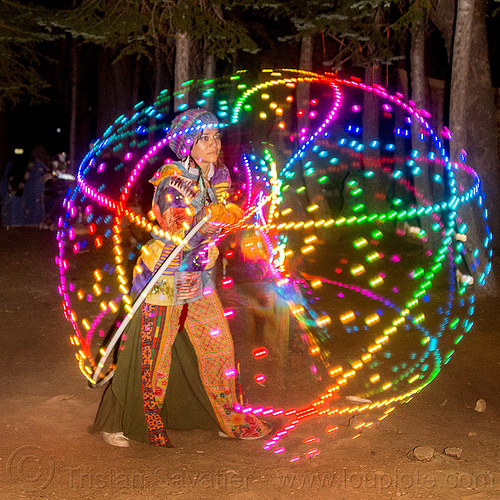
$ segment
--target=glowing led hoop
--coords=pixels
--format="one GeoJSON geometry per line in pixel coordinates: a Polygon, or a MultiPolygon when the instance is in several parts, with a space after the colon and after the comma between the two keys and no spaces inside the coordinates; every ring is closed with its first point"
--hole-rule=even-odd
{"type": "Polygon", "coordinates": [[[131,309],[122,322],[113,336],[99,362],[93,376],[93,382],[98,386],[103,384],[113,377],[114,371],[109,374],[101,381],[97,382],[103,366],[116,343],[120,338],[132,318],[142,304],[149,293],[171,263],[189,241],[210,218],[212,214],[208,213],[196,224],[176,247],[172,251],[155,273],[136,299],[131,309]]]}
{"type": "MultiPolygon", "coordinates": [[[[292,313],[303,328],[310,354],[322,362],[332,378],[332,385],[313,402],[301,408],[287,410],[246,406],[242,412],[274,416],[285,415],[290,421],[263,446],[280,456],[287,456],[281,441],[304,420],[314,416],[331,416],[362,413],[377,409],[383,410],[382,420],[392,411],[395,403],[406,401],[432,381],[455,350],[442,351],[441,341],[453,339],[456,345],[463,336],[452,332],[459,327],[466,333],[473,325],[474,295],[470,296],[465,320],[453,315],[461,296],[465,293],[466,284],[457,283],[453,269],[461,260],[464,247],[454,236],[457,232],[465,237],[468,228],[456,211],[474,199],[482,210],[484,198],[477,173],[463,162],[450,163],[445,147],[428,122],[429,113],[404,100],[401,94],[392,95],[380,85],[367,85],[356,79],[338,79],[335,75],[285,69],[267,71],[272,79],[249,88],[241,79],[243,72],[223,79],[243,93],[231,105],[227,100],[220,110],[235,123],[240,122],[244,104],[259,92],[269,88],[293,87],[298,83],[322,84],[330,86],[333,104],[314,133],[310,134],[280,170],[268,149],[262,157],[269,169],[269,193],[262,193],[257,204],[247,210],[244,219],[229,229],[254,229],[260,232],[272,261],[271,272],[279,288],[293,285],[293,280],[284,275],[287,256],[291,250],[286,233],[304,234],[303,254],[308,255],[316,251],[318,231],[365,227],[372,224],[389,222],[403,224],[417,217],[429,219],[442,240],[419,270],[411,275],[414,284],[398,305],[365,287],[324,278],[303,281],[301,285],[310,295],[323,284],[329,284],[378,302],[396,311],[390,327],[377,328],[377,314],[368,315],[364,320],[370,336],[353,364],[340,363],[333,365],[322,350],[321,336],[327,334],[330,318],[296,295],[290,294],[292,313]],[[416,122],[421,129],[421,140],[428,141],[429,153],[425,158],[416,151],[404,156],[404,167],[394,170],[393,163],[377,164],[364,173],[366,182],[377,168],[384,177],[415,197],[415,203],[400,203],[382,213],[368,213],[363,204],[358,202],[349,215],[322,219],[318,204],[311,203],[303,220],[287,215],[286,199],[289,187],[288,176],[299,158],[311,158],[310,162],[323,161],[334,150],[339,150],[348,163],[362,157],[365,149],[383,149],[377,137],[365,145],[357,139],[355,126],[335,144],[330,143],[322,149],[320,140],[338,115],[343,99],[343,92],[349,88],[365,93],[372,93],[381,99],[383,112],[390,114],[395,106],[407,112],[406,123],[394,131],[394,137],[408,138],[411,131],[409,125],[416,122]],[[420,355],[396,376],[372,373],[367,363],[384,353],[407,326],[417,330],[421,343],[420,355]],[[447,268],[448,295],[440,313],[439,324],[430,332],[421,311],[429,290],[447,268]],[[405,168],[418,177],[424,164],[436,169],[435,182],[449,189],[450,196],[428,201],[404,175],[405,168]],[[345,393],[350,383],[360,372],[368,372],[370,387],[365,393],[377,397],[377,401],[349,403],[341,407],[331,407],[329,401],[340,392],[345,393]],[[254,223],[250,220],[255,213],[259,214],[254,223]],[[262,209],[268,203],[268,216],[262,209]],[[459,189],[457,182],[468,183],[459,189]],[[398,388],[404,381],[409,387],[398,388]],[[388,398],[397,389],[400,393],[388,398]],[[285,205],[279,212],[278,204],[285,205]]],[[[151,116],[161,120],[161,105],[172,97],[163,92],[152,107],[139,103],[132,117],[119,117],[85,157],[78,172],[78,189],[66,203],[66,208],[73,218],[80,193],[111,212],[112,227],[118,231],[122,216],[127,216],[130,222],[149,231],[158,232],[157,228],[126,206],[132,188],[140,172],[154,155],[166,145],[170,136],[166,136],[147,150],[135,164],[117,201],[87,182],[86,175],[92,169],[99,168],[94,160],[107,148],[117,147],[129,137],[147,134],[151,116]]],[[[84,334],[71,307],[69,286],[64,275],[69,265],[64,253],[64,238],[73,243],[74,230],[63,220],[59,222],[57,263],[61,274],[60,290],[66,315],[77,334],[71,339],[80,350],[77,356],[82,372],[96,385],[108,380],[112,374],[97,382],[108,355],[138,305],[131,305],[121,263],[117,264],[116,278],[121,279],[122,300],[129,312],[95,368],[90,353],[90,341],[102,317],[110,312],[116,313],[112,301],[91,321],[83,319],[84,334]],[[94,370],[84,365],[87,358],[94,370]]],[[[247,185],[245,206],[249,207],[254,196],[254,184],[248,155],[242,156],[247,185]]],[[[353,279],[364,279],[372,260],[367,260],[364,265],[351,266],[353,279]]],[[[212,96],[211,81],[186,83],[185,89],[198,89],[212,96]]],[[[481,244],[491,258],[491,233],[486,225],[486,236],[481,244]]],[[[368,281],[370,287],[380,286],[385,277],[376,275],[368,281]]],[[[488,262],[478,281],[482,286],[491,267],[488,262]]],[[[118,236],[113,242],[118,260],[122,259],[118,236]]],[[[318,455],[319,449],[313,448],[305,454],[306,459],[318,455]]],[[[297,195],[307,190],[307,185],[295,185],[297,195]]],[[[451,140],[449,131],[443,130],[442,138],[451,140]]],[[[394,144],[385,144],[386,151],[394,151],[394,144]]],[[[355,246],[360,252],[365,243],[358,241],[355,246]]],[[[228,235],[226,230],[216,238],[216,242],[228,235]]],[[[299,461],[300,456],[293,455],[289,462],[299,461]]],[[[185,90],[172,96],[178,99],[185,90]]],[[[330,165],[339,161],[332,156],[330,165]]],[[[483,219],[489,214],[483,209],[483,219]]],[[[378,260],[374,253],[369,259],[378,260]]],[[[304,175],[313,175],[312,169],[304,175]]]]}

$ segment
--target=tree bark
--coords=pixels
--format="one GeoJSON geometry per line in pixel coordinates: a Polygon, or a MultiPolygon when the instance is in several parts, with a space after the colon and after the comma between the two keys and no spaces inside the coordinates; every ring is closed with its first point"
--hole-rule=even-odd
{"type": "MultiPolygon", "coordinates": [[[[428,102],[427,81],[425,69],[425,52],[426,30],[425,25],[421,20],[412,25],[411,32],[410,61],[411,70],[411,98],[419,109],[428,109],[428,102]]],[[[429,204],[442,201],[441,199],[434,199],[434,193],[432,189],[432,178],[433,170],[427,160],[428,147],[425,142],[420,141],[419,137],[421,129],[420,124],[417,120],[413,120],[412,127],[412,149],[419,151],[419,157],[424,159],[417,164],[421,169],[420,174],[414,176],[414,185],[417,190],[429,204]]],[[[428,217],[422,217],[419,222],[420,227],[425,230],[428,238],[424,248],[435,250],[438,248],[441,239],[439,234],[432,230],[432,220],[428,217]]],[[[421,205],[422,201],[417,198],[417,204],[421,205]]],[[[442,196],[443,192],[438,194],[442,196]]]]}
{"type": "MultiPolygon", "coordinates": [[[[457,7],[452,62],[452,72],[450,102],[450,127],[453,137],[450,147],[451,161],[458,162],[463,148],[468,148],[469,144],[473,145],[473,134],[467,134],[471,120],[468,114],[470,97],[479,90],[472,87],[472,63],[477,64],[479,54],[472,54],[472,38],[480,35],[473,30],[475,15],[475,0],[458,0],[457,7]]],[[[482,291],[478,286],[478,279],[485,270],[485,266],[488,261],[487,251],[483,245],[485,235],[482,229],[482,213],[484,209],[478,206],[477,198],[458,207],[457,214],[457,225],[463,222],[467,225],[467,240],[464,245],[465,249],[464,257],[468,272],[474,276],[476,291],[482,291]],[[477,258],[473,255],[477,252],[477,258]]],[[[455,173],[457,188],[457,197],[472,186],[470,176],[458,169],[455,173]]],[[[497,286],[492,273],[484,286],[484,292],[489,295],[497,294],[497,286]]],[[[470,163],[472,167],[476,167],[482,173],[482,165],[470,163]]]]}
{"type": "MultiPolygon", "coordinates": [[[[302,138],[309,138],[311,134],[309,113],[310,111],[310,83],[306,82],[298,82],[296,92],[297,100],[297,110],[303,112],[302,116],[298,116],[297,124],[298,148],[304,141],[299,140],[302,138]]],[[[317,213],[323,213],[323,216],[331,212],[321,187],[317,181],[317,173],[310,176],[305,175],[303,170],[302,173],[310,204],[317,204],[320,208],[317,213]]],[[[303,38],[301,44],[300,62],[299,63],[301,70],[308,71],[312,71],[313,51],[314,41],[312,37],[308,36],[303,38]]]]}
{"type": "MultiPolygon", "coordinates": [[[[370,141],[380,141],[380,110],[381,105],[380,98],[372,92],[365,92],[363,95],[363,115],[362,119],[363,141],[365,148],[363,152],[363,166],[365,171],[373,171],[374,175],[370,178],[363,179],[363,187],[365,194],[365,202],[368,212],[383,213],[388,210],[387,193],[387,187],[389,180],[386,175],[382,171],[380,152],[380,148],[373,148],[369,147],[370,141]]],[[[375,66],[370,66],[365,69],[365,75],[364,82],[368,85],[381,84],[382,73],[380,65],[375,66]]]]}
{"type": "Polygon", "coordinates": [[[78,167],[77,148],[77,121],[78,99],[78,51],[75,40],[71,39],[71,68],[70,72],[71,90],[70,116],[69,137],[69,153],[68,157],[70,169],[73,174],[75,175],[78,167]]]}
{"type": "MultiPolygon", "coordinates": [[[[492,85],[487,36],[486,29],[486,1],[476,0],[472,30],[474,34],[471,41],[471,69],[469,73],[469,87],[466,116],[468,121],[466,149],[468,153],[468,164],[474,168],[480,175],[483,189],[486,195],[487,205],[490,209],[489,224],[494,235],[500,234],[500,228],[499,219],[496,215],[499,207],[499,157],[494,89],[492,85]]],[[[495,243],[498,245],[498,238],[495,243]]]]}
{"type": "Polygon", "coordinates": [[[179,111],[179,107],[185,104],[189,104],[189,93],[182,87],[182,83],[188,81],[190,76],[190,67],[189,63],[190,59],[189,55],[190,41],[187,32],[176,33],[175,73],[174,76],[174,89],[175,95],[174,104],[175,112],[179,111]]]}
{"type": "MultiPolygon", "coordinates": [[[[140,58],[134,59],[132,79],[132,85],[131,98],[133,105],[139,101],[139,94],[140,86],[142,71],[142,62],[140,58]]],[[[158,93],[155,93],[154,96],[158,96],[158,93]]]]}
{"type": "MultiPolygon", "coordinates": [[[[209,54],[205,48],[204,59],[204,69],[203,67],[204,75],[204,80],[213,80],[215,77],[216,63],[214,54],[209,54]]],[[[214,106],[214,95],[213,93],[206,97],[207,104],[206,105],[206,109],[213,110],[214,106]]]]}
{"type": "Polygon", "coordinates": [[[99,49],[98,56],[99,65],[98,68],[100,86],[99,84],[97,121],[97,135],[100,136],[107,128],[120,114],[129,112],[134,104],[131,97],[132,93],[132,68],[130,56],[125,56],[115,60],[116,53],[113,49],[107,48],[99,49]]]}
{"type": "Polygon", "coordinates": [[[153,95],[157,97],[162,89],[162,72],[163,74],[162,67],[162,55],[160,46],[156,42],[154,49],[154,84],[153,95]]]}
{"type": "MultiPolygon", "coordinates": [[[[303,115],[298,117],[298,136],[300,137],[303,135],[301,130],[305,129],[309,132],[310,89],[310,84],[306,82],[297,84],[297,109],[303,111],[303,115]]],[[[299,66],[300,70],[308,71],[312,71],[313,47],[313,38],[309,36],[303,38],[301,42],[301,48],[299,66]]]]}
{"type": "Polygon", "coordinates": [[[452,160],[457,161],[459,158],[460,150],[466,146],[467,132],[466,128],[467,124],[466,118],[469,83],[469,72],[471,41],[471,35],[474,15],[474,0],[458,0],[457,7],[454,41],[453,45],[452,68],[450,112],[450,124],[454,140],[451,142],[450,151],[452,160]]]}
{"type": "Polygon", "coordinates": [[[455,10],[455,4],[456,0],[437,0],[435,7],[430,12],[431,20],[442,34],[447,52],[449,62],[451,62],[453,41],[454,23],[455,18],[454,14],[455,10]]]}

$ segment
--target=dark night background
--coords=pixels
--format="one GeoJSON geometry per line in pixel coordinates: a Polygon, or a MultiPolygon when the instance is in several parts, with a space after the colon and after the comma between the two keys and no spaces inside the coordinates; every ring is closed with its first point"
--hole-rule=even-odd
{"type": "MultiPolygon", "coordinates": [[[[8,500],[47,498],[78,500],[169,498],[267,500],[295,498],[377,500],[390,498],[464,500],[500,498],[498,459],[500,408],[498,389],[500,373],[497,325],[500,319],[497,294],[475,297],[474,327],[462,339],[453,356],[433,382],[382,421],[375,415],[370,428],[359,428],[364,416],[343,414],[338,420],[314,417],[303,421],[286,440],[289,454],[294,447],[305,452],[296,464],[262,448],[263,442],[222,439],[209,430],[169,431],[175,449],[157,448],[134,441],[128,450],[110,446],[89,431],[102,397],[102,388],[90,388],[80,371],[69,336],[75,334],[63,311],[57,290],[62,280],[54,260],[59,248],[55,232],[34,227],[0,228],[0,498],[8,500]],[[421,445],[431,449],[433,456],[428,460],[416,460],[413,450],[421,445]],[[317,436],[321,455],[306,458],[311,436],[317,436]],[[333,423],[340,427],[333,435],[325,429],[333,423]],[[460,451],[460,457],[444,453],[450,448],[460,451]],[[478,400],[484,400],[484,411],[475,410],[478,400]]],[[[50,10],[52,18],[73,5],[97,5],[97,20],[105,7],[135,5],[131,0],[48,0],[32,3],[0,0],[0,96],[7,95],[0,113],[0,170],[18,147],[23,149],[25,163],[34,145],[44,145],[51,156],[69,149],[71,115],[76,118],[75,168],[92,141],[119,115],[129,113],[136,101],[152,99],[156,87],[174,89],[175,43],[169,32],[160,39],[161,57],[155,59],[152,45],[145,45],[149,58],[129,53],[113,65],[119,51],[125,48],[122,31],[112,32],[113,18],[106,25],[109,44],[92,42],[95,33],[80,34],[86,27],[82,20],[70,18],[65,29],[54,29],[58,39],[34,43],[41,58],[37,70],[49,86],[40,92],[47,102],[37,104],[27,92],[16,105],[5,89],[9,75],[3,72],[11,46],[4,44],[10,19],[1,13],[15,4],[34,10],[41,6],[50,10]],[[76,42],[78,95],[75,110],[71,103],[72,34],[76,42]],[[156,78],[157,61],[161,61],[161,77],[156,78]]],[[[228,58],[217,56],[215,76],[227,75],[242,67],[258,74],[263,67],[298,67],[301,61],[300,29],[309,22],[314,43],[312,70],[331,71],[342,56],[339,41],[358,21],[366,32],[375,26],[376,9],[352,23],[350,18],[339,27],[321,23],[319,13],[350,7],[352,0],[258,0],[227,2],[223,12],[249,33],[261,51],[252,54],[240,48],[228,58]]],[[[263,316],[259,318],[243,300],[245,287],[235,279],[235,287],[220,291],[223,303],[236,311],[230,325],[235,342],[251,367],[242,362],[243,384],[250,401],[288,407],[311,402],[329,382],[313,376],[310,354],[297,329],[290,334],[286,364],[279,366],[271,356],[261,365],[252,356],[252,341],[262,335],[263,316]],[[288,385],[254,383],[253,374],[275,367],[288,385]]],[[[425,80],[436,131],[449,121],[451,75],[446,42],[452,42],[454,0],[435,0],[431,4],[444,6],[443,11],[430,13],[425,34],[425,80]]],[[[378,82],[413,99],[409,65],[413,42],[409,30],[413,17],[398,39],[395,35],[392,56],[405,56],[387,65],[378,62],[386,56],[377,44],[347,46],[352,51],[338,70],[341,76],[377,77],[378,82]]],[[[489,103],[500,123],[500,17],[487,17],[489,59],[496,103],[489,103]]],[[[96,252],[81,252],[82,266],[72,264],[66,275],[76,291],[91,282],[96,263],[96,252]]],[[[311,272],[333,272],[338,256],[354,252],[350,239],[345,246],[335,243],[318,263],[311,260],[311,272]]],[[[203,78],[204,43],[208,36],[192,42],[191,79],[203,78]]],[[[172,6],[206,7],[213,19],[219,19],[221,1],[164,0],[172,6]]],[[[483,115],[475,110],[477,89],[473,87],[466,96],[471,101],[466,118],[471,130],[483,126],[483,115]]],[[[424,253],[421,244],[407,238],[407,262],[413,266],[424,253]]],[[[395,1],[382,26],[397,19],[396,4],[406,8],[427,2],[395,1]]],[[[433,289],[438,301],[450,301],[448,287],[433,289]]],[[[479,163],[478,170],[498,165],[497,144],[489,144],[497,163],[479,163]]],[[[369,33],[380,46],[389,43],[376,29],[369,33]]],[[[429,309],[429,322],[442,320],[439,310],[429,309]]],[[[391,277],[410,284],[407,269],[391,277]]],[[[498,205],[490,206],[490,221],[497,217],[498,205]]],[[[398,354],[408,354],[403,335],[398,354]]],[[[136,0],[146,8],[158,0],[136,0]]],[[[393,362],[380,356],[380,361],[389,370],[393,362]]],[[[79,239],[90,233],[81,223],[79,239]]],[[[91,11],[87,28],[92,28],[96,18],[91,11]]],[[[347,360],[346,348],[333,353],[347,360]]],[[[488,2],[490,15],[500,2],[488,2]]],[[[473,53],[472,69],[481,70],[473,53]]],[[[14,54],[20,54],[22,41],[14,46],[14,54]]],[[[494,272],[500,259],[493,254],[494,272]]],[[[361,299],[354,307],[369,307],[361,299]]],[[[28,54],[20,60],[31,66],[28,54]]],[[[388,243],[398,242],[389,232],[388,243]]]]}
{"type": "MultiPolygon", "coordinates": [[[[38,45],[37,49],[45,58],[41,59],[39,71],[49,86],[41,92],[46,101],[42,104],[32,104],[30,96],[25,96],[19,104],[14,107],[8,105],[0,114],[0,165],[11,159],[15,148],[21,148],[27,153],[38,144],[44,145],[51,156],[61,152],[68,152],[71,105],[70,69],[71,53],[69,39],[60,39],[55,43],[49,42],[38,45]]],[[[103,48],[84,41],[80,38],[78,42],[79,59],[78,78],[78,101],[76,113],[77,133],[76,163],[84,155],[90,142],[101,135],[105,128],[120,114],[127,113],[134,103],[122,100],[121,107],[103,97],[109,91],[130,93],[126,86],[130,76],[125,74],[117,89],[110,89],[110,80],[103,73],[103,64],[110,65],[109,59],[103,48]]],[[[291,20],[281,17],[278,23],[265,11],[254,10],[239,12],[238,21],[245,24],[260,50],[255,55],[239,50],[231,61],[218,59],[216,66],[216,75],[221,76],[240,68],[257,71],[266,67],[299,67],[300,43],[293,41],[279,41],[296,31],[291,20]]],[[[436,27],[432,26],[428,30],[426,44],[426,77],[444,82],[451,77],[443,37],[436,27]]],[[[497,109],[500,83],[500,19],[496,17],[487,17],[492,83],[496,90],[497,109]]],[[[150,60],[127,55],[127,72],[140,66],[140,79],[137,90],[138,100],[150,100],[153,96],[152,76],[154,69],[150,60]]],[[[397,44],[397,51],[405,58],[389,66],[382,65],[383,84],[388,83],[389,88],[399,90],[398,70],[409,71],[410,42],[407,35],[397,44]]],[[[319,33],[314,39],[313,70],[321,72],[333,68],[323,64],[337,49],[334,40],[319,33]]],[[[165,61],[163,88],[173,88],[173,70],[172,47],[169,59],[165,61]]],[[[339,74],[363,76],[363,69],[348,61],[339,74]]],[[[48,1],[36,3],[56,10],[67,6],[67,1],[48,1]]],[[[192,78],[202,77],[198,60],[191,64],[192,78]]]]}

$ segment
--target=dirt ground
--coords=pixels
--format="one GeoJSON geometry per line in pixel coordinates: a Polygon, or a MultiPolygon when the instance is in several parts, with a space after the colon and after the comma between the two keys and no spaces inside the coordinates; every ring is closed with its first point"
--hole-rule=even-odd
{"type": "MultiPolygon", "coordinates": [[[[112,498],[158,498],[177,497],[203,499],[222,498],[260,499],[299,498],[377,499],[398,497],[432,499],[500,499],[499,442],[500,404],[498,394],[500,364],[498,344],[500,304],[498,299],[478,299],[473,329],[467,334],[449,363],[432,383],[408,404],[399,407],[387,418],[355,439],[346,431],[333,438],[321,440],[319,455],[292,463],[269,451],[263,451],[261,441],[225,440],[208,431],[170,431],[175,449],[159,449],[134,441],[129,449],[113,448],[88,432],[102,395],[102,389],[91,389],[80,373],[69,340],[70,324],[64,319],[57,292],[58,274],[54,261],[56,233],[31,229],[0,229],[0,499],[40,498],[83,499],[112,498]],[[411,452],[416,446],[429,446],[436,452],[431,461],[415,461],[411,452]],[[444,455],[443,450],[449,447],[461,448],[460,459],[444,455]],[[474,411],[478,399],[486,401],[485,412],[474,411]]],[[[304,427],[306,432],[324,424],[313,419],[304,427]]]]}

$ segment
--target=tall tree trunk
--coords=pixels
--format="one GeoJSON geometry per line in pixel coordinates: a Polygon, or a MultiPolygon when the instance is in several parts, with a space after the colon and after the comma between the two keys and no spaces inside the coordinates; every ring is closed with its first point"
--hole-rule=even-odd
{"type": "MultiPolygon", "coordinates": [[[[204,59],[203,72],[205,81],[212,80],[215,78],[216,64],[215,57],[213,54],[209,54],[206,49],[206,45],[205,43],[204,59]]],[[[214,95],[213,93],[206,97],[207,104],[206,105],[206,109],[213,110],[214,106],[214,95]]]]}
{"type": "MultiPolygon", "coordinates": [[[[72,171],[75,175],[78,167],[76,155],[77,144],[76,133],[76,126],[78,103],[78,52],[75,39],[71,36],[69,42],[71,47],[70,78],[71,91],[70,104],[70,115],[69,138],[69,143],[68,160],[71,172],[72,171]]],[[[72,8],[76,8],[76,0],[72,0],[72,8]]]]}
{"type": "Polygon", "coordinates": [[[162,66],[162,54],[161,49],[158,43],[156,43],[154,49],[154,84],[153,95],[157,97],[162,89],[162,73],[163,75],[162,66]]]}
{"type": "MultiPolygon", "coordinates": [[[[472,37],[478,34],[473,32],[475,0],[458,0],[457,4],[454,43],[453,48],[450,105],[450,128],[454,137],[450,147],[451,161],[460,161],[461,148],[468,148],[468,136],[467,132],[469,120],[468,113],[469,109],[468,104],[470,95],[478,90],[470,87],[471,69],[471,55],[472,37]]],[[[467,240],[465,244],[465,261],[469,273],[474,275],[477,290],[478,277],[484,272],[484,267],[488,259],[483,243],[484,239],[483,233],[480,229],[482,211],[474,200],[466,205],[461,205],[457,211],[457,217],[467,225],[467,240]],[[477,252],[478,256],[473,255],[477,252]]],[[[456,196],[460,196],[463,192],[471,187],[471,177],[459,170],[455,172],[457,188],[456,196]]],[[[484,291],[488,294],[496,294],[496,285],[493,275],[486,283],[484,291]]],[[[474,53],[474,62],[478,56],[474,53]]]]}
{"type": "Polygon", "coordinates": [[[107,48],[99,50],[98,68],[100,85],[99,86],[97,120],[97,135],[100,136],[106,129],[120,114],[129,112],[134,104],[131,97],[132,93],[132,72],[131,57],[125,56],[115,60],[116,53],[113,49],[107,48]]]}
{"type": "Polygon", "coordinates": [[[437,0],[434,7],[430,12],[431,20],[439,30],[443,37],[449,61],[451,63],[454,26],[454,16],[456,0],[437,0]]]}
{"type": "MultiPolygon", "coordinates": [[[[297,84],[297,109],[303,111],[303,115],[298,117],[298,136],[301,137],[303,136],[302,130],[307,130],[306,135],[308,137],[309,127],[310,93],[310,84],[306,82],[297,84]]],[[[312,71],[313,47],[313,38],[309,36],[303,38],[301,42],[301,48],[299,66],[300,70],[308,71],[312,71]]]]}
{"type": "MultiPolygon", "coordinates": [[[[366,171],[373,171],[373,176],[369,177],[363,176],[358,179],[364,190],[364,202],[368,212],[382,213],[387,211],[389,206],[387,200],[387,196],[389,180],[386,175],[382,171],[380,148],[372,148],[368,146],[371,141],[380,141],[380,126],[381,100],[379,96],[373,92],[363,92],[363,104],[362,125],[364,149],[362,157],[362,164],[359,166],[366,171]]],[[[379,62],[374,62],[365,68],[364,79],[364,83],[371,86],[382,83],[382,68],[379,62]]],[[[378,9],[375,16],[375,22],[379,30],[382,30],[385,22],[382,10],[378,9]]],[[[377,47],[370,43],[367,48],[370,57],[375,51],[377,47]]]]}
{"type": "MultiPolygon", "coordinates": [[[[372,92],[365,92],[363,95],[363,114],[362,119],[363,141],[365,148],[363,152],[363,167],[365,171],[373,171],[374,175],[369,178],[365,178],[363,184],[364,184],[365,202],[368,212],[382,213],[388,210],[388,205],[386,197],[387,191],[388,178],[382,171],[380,152],[380,148],[373,148],[369,147],[370,141],[380,141],[380,98],[372,92]]],[[[381,84],[381,69],[380,65],[366,67],[364,81],[368,85],[381,84]]]]}
{"type": "MultiPolygon", "coordinates": [[[[428,103],[427,80],[425,70],[425,52],[426,30],[424,22],[418,21],[413,24],[411,31],[410,61],[411,69],[411,98],[419,109],[428,109],[428,103]]],[[[417,162],[422,171],[414,177],[414,185],[418,193],[431,204],[436,201],[441,201],[433,199],[433,193],[431,185],[432,181],[432,171],[429,164],[426,160],[428,151],[427,143],[420,141],[419,137],[421,129],[420,124],[417,120],[413,120],[412,127],[412,149],[419,151],[419,158],[423,158],[423,161],[417,162]]],[[[439,234],[432,230],[432,220],[428,216],[420,219],[419,224],[421,228],[425,230],[427,237],[425,248],[435,250],[438,248],[441,239],[439,234]]],[[[421,200],[417,199],[417,203],[421,205],[421,200]]]]}
{"type": "Polygon", "coordinates": [[[78,95],[78,79],[79,55],[75,40],[71,39],[70,41],[71,45],[71,68],[70,72],[71,92],[69,138],[69,155],[68,159],[71,172],[75,175],[78,167],[77,148],[77,113],[79,100],[78,95]]]}
{"type": "MultiPolygon", "coordinates": [[[[331,213],[329,205],[321,188],[317,181],[317,172],[312,176],[306,176],[303,167],[302,161],[300,174],[304,185],[307,188],[305,194],[306,198],[303,205],[294,209],[296,216],[306,218],[312,217],[306,210],[308,206],[316,204],[321,208],[313,213],[313,219],[316,213],[318,218],[326,217],[331,213]]],[[[297,150],[311,134],[309,113],[310,111],[310,93],[311,85],[307,82],[298,82],[296,86],[296,104],[297,112],[301,112],[301,116],[297,116],[297,137],[296,146],[297,150]]],[[[299,69],[306,71],[311,71],[313,67],[313,57],[314,39],[309,36],[301,39],[301,45],[299,65],[299,69]]],[[[322,239],[328,239],[331,234],[323,234],[322,239]]],[[[305,75],[298,74],[299,79],[305,75]]]]}
{"type": "MultiPolygon", "coordinates": [[[[496,125],[496,113],[494,89],[492,85],[488,44],[486,29],[486,2],[477,0],[475,4],[475,8],[472,31],[474,35],[471,41],[471,70],[469,74],[469,85],[467,115],[467,142],[468,162],[480,175],[483,189],[486,195],[487,205],[490,209],[489,223],[494,236],[500,234],[500,221],[497,216],[500,199],[498,192],[500,187],[499,176],[499,166],[498,133],[496,125]]],[[[498,238],[494,242],[499,247],[498,238]]]]}
{"type": "MultiPolygon", "coordinates": [[[[140,86],[142,71],[142,60],[139,58],[134,59],[132,79],[132,85],[131,98],[133,105],[139,101],[139,94],[140,86]]],[[[154,96],[158,96],[158,93],[155,93],[154,96]]]]}
{"type": "Polygon", "coordinates": [[[469,77],[470,73],[469,68],[470,60],[471,36],[474,14],[474,6],[475,0],[458,0],[457,7],[452,62],[451,96],[450,109],[450,125],[454,139],[450,147],[452,161],[458,161],[461,149],[465,147],[467,138],[467,121],[466,121],[468,93],[469,89],[469,77]]]}
{"type": "MultiPolygon", "coordinates": [[[[301,112],[303,116],[298,116],[297,124],[298,146],[305,142],[300,139],[308,139],[311,134],[309,113],[310,111],[310,83],[306,82],[299,82],[297,85],[296,95],[297,99],[297,110],[301,112]]],[[[316,204],[321,208],[318,212],[325,216],[331,212],[321,187],[317,181],[317,173],[312,176],[305,175],[303,170],[302,173],[310,204],[316,204]]],[[[311,71],[313,64],[313,54],[314,40],[311,36],[303,38],[301,42],[300,64],[300,69],[306,71],[311,71]]]]}
{"type": "Polygon", "coordinates": [[[212,54],[207,54],[205,55],[204,64],[204,78],[207,80],[211,80],[215,78],[215,56],[212,54]]]}
{"type": "Polygon", "coordinates": [[[182,83],[188,81],[190,76],[190,65],[189,67],[190,56],[189,52],[190,46],[190,42],[187,32],[176,33],[175,73],[174,78],[174,90],[175,94],[174,105],[174,111],[178,111],[180,106],[187,104],[189,105],[189,96],[187,91],[182,87],[182,83]]]}

